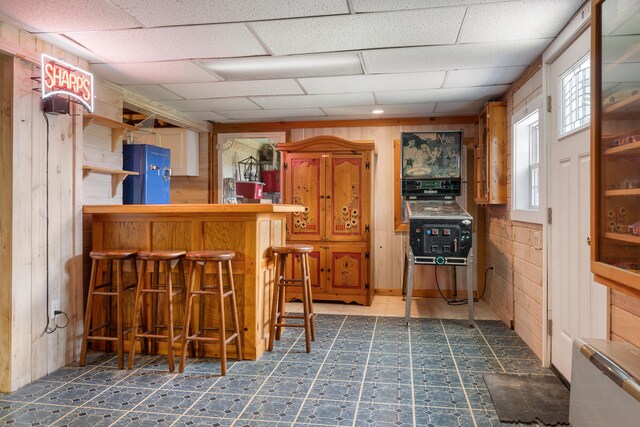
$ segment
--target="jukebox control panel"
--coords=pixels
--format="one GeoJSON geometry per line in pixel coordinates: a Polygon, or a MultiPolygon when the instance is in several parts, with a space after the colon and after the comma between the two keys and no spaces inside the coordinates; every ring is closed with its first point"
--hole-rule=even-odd
{"type": "Polygon", "coordinates": [[[472,231],[471,220],[465,219],[450,219],[438,218],[438,220],[413,218],[410,221],[410,241],[416,264],[457,265],[466,265],[468,255],[472,245],[472,231]]]}

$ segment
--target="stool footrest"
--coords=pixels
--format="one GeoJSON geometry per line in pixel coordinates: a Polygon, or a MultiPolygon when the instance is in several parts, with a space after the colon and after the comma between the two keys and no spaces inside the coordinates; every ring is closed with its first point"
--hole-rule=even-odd
{"type": "MultiPolygon", "coordinates": [[[[143,333],[141,334],[137,334],[135,338],[135,339],[142,338],[148,338],[161,339],[167,341],[168,341],[168,337],[166,335],[156,334],[147,333],[143,333]]],[[[182,334],[177,334],[179,335],[175,335],[173,341],[182,340],[182,334]]]]}
{"type": "MultiPolygon", "coordinates": [[[[166,290],[164,289],[144,289],[140,291],[142,292],[140,293],[147,294],[166,294],[166,290]]],[[[172,291],[172,296],[176,296],[184,292],[181,288],[180,290],[176,290],[172,291]]]]}
{"type": "Polygon", "coordinates": [[[293,323],[277,323],[273,326],[280,327],[300,327],[304,328],[306,326],[302,323],[303,324],[293,323]]]}
{"type": "MultiPolygon", "coordinates": [[[[207,295],[212,296],[216,296],[219,294],[217,290],[213,291],[205,290],[194,290],[196,291],[191,291],[191,296],[197,295],[202,296],[202,295],[206,296],[207,295]]],[[[234,291],[228,290],[223,293],[223,297],[227,297],[231,295],[234,291]]]]}
{"type": "Polygon", "coordinates": [[[115,291],[94,291],[92,294],[95,296],[109,296],[114,297],[112,296],[117,296],[117,292],[115,291]]]}
{"type": "Polygon", "coordinates": [[[119,339],[116,337],[98,336],[88,336],[87,338],[88,342],[90,340],[111,341],[116,341],[119,339]]]}

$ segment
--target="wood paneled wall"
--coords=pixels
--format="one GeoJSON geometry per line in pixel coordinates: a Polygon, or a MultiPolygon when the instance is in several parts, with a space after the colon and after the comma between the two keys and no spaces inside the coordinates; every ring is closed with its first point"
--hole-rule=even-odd
{"type": "Polygon", "coordinates": [[[610,307],[610,338],[615,341],[626,341],[640,348],[640,298],[624,294],[618,291],[611,290],[610,307]]]}
{"type": "Polygon", "coordinates": [[[12,179],[3,180],[3,186],[11,185],[3,190],[2,219],[11,211],[11,224],[3,223],[2,231],[8,225],[11,230],[9,240],[3,240],[3,250],[11,254],[2,261],[11,264],[9,273],[2,276],[4,285],[2,295],[3,344],[0,348],[2,364],[0,371],[0,389],[8,392],[39,378],[73,361],[77,346],[82,317],[80,313],[82,304],[81,281],[81,201],[79,196],[82,185],[82,121],[77,119],[80,109],[72,103],[72,115],[48,116],[49,132],[42,112],[39,93],[33,90],[39,85],[30,78],[40,74],[36,64],[40,53],[46,53],[86,68],[86,63],[28,34],[2,23],[0,27],[0,44],[3,50],[24,59],[13,57],[3,60],[3,94],[11,93],[8,98],[3,97],[2,121],[3,125],[2,174],[12,174],[12,179]],[[61,308],[69,317],[69,325],[50,334],[44,333],[48,315],[47,288],[50,300],[58,300],[61,308]],[[47,157],[47,135],[49,148],[47,157]]]}
{"type": "MultiPolygon", "coordinates": [[[[513,114],[522,108],[528,102],[542,93],[542,72],[537,63],[530,68],[526,78],[515,85],[505,98],[508,102],[507,113],[507,204],[488,206],[486,212],[486,266],[494,269],[487,274],[487,284],[484,299],[505,324],[511,325],[538,357],[542,358],[543,329],[542,324],[543,311],[542,290],[543,276],[542,225],[515,221],[511,220],[512,174],[512,138],[513,114]]],[[[483,278],[484,272],[479,272],[479,278],[483,278]]]]}
{"type": "Polygon", "coordinates": [[[186,176],[175,176],[171,178],[170,203],[209,203],[209,191],[208,187],[209,181],[209,133],[199,132],[199,176],[190,177],[186,176]]]}
{"type": "MultiPolygon", "coordinates": [[[[402,284],[403,263],[406,244],[406,233],[395,232],[393,204],[394,163],[393,140],[400,138],[403,131],[453,130],[462,129],[465,137],[475,137],[475,127],[469,124],[456,125],[384,126],[333,128],[307,128],[291,130],[291,141],[297,141],[319,135],[331,135],[354,141],[366,140],[375,142],[377,155],[374,170],[374,189],[372,193],[374,202],[373,223],[373,257],[375,261],[373,274],[376,278],[376,290],[383,293],[400,295],[402,284]]],[[[417,266],[414,287],[417,295],[437,296],[433,266],[417,266]]],[[[444,291],[451,289],[452,278],[451,269],[439,268],[438,273],[439,282],[444,291]]],[[[464,277],[458,273],[459,289],[464,289],[464,277]]]]}

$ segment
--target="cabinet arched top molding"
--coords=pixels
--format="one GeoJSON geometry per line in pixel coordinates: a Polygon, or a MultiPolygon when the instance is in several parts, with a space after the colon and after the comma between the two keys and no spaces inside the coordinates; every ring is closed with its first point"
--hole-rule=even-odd
{"type": "Polygon", "coordinates": [[[350,152],[375,151],[375,143],[372,141],[352,141],[329,135],[321,135],[299,141],[287,143],[281,143],[277,145],[277,150],[284,152],[289,152],[293,151],[298,152],[350,152]]]}

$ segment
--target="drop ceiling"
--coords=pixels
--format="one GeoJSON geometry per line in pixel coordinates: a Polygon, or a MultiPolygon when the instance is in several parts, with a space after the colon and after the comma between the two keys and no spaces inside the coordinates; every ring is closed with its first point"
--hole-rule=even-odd
{"type": "Polygon", "coordinates": [[[154,0],[3,0],[0,4],[0,20],[34,34],[89,61],[91,71],[98,76],[173,109],[203,120],[226,123],[310,120],[341,120],[478,114],[485,101],[502,96],[509,87],[542,52],[583,4],[583,0],[154,0]],[[371,113],[378,108],[385,111],[378,117],[371,113]]]}

